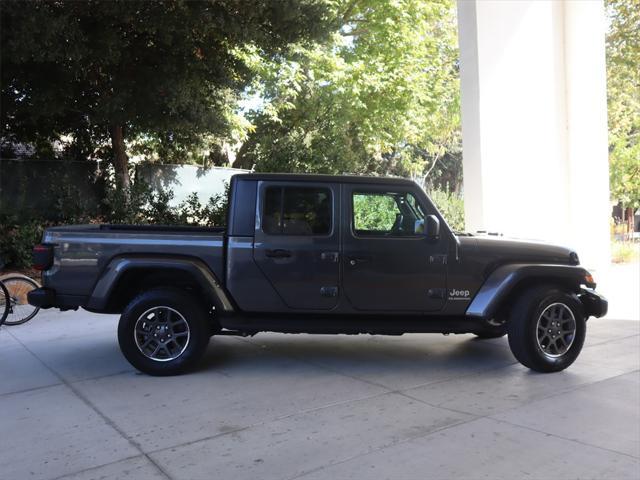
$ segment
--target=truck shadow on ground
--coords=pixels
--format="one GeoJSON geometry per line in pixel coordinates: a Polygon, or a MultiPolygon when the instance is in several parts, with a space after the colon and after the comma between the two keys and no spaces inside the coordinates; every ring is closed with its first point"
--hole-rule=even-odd
{"type": "Polygon", "coordinates": [[[446,337],[438,335],[428,335],[395,337],[369,336],[327,336],[266,334],[248,338],[213,338],[197,370],[219,369],[223,371],[232,371],[240,369],[250,369],[268,374],[282,372],[288,364],[304,364],[326,369],[363,374],[391,374],[395,372],[404,376],[419,375],[435,371],[456,373],[509,365],[516,362],[509,349],[506,338],[493,340],[479,340],[469,335],[446,337]]]}
{"type": "MultiPolygon", "coordinates": [[[[376,375],[401,376],[408,380],[433,374],[450,375],[504,366],[515,363],[505,338],[490,340],[479,340],[471,335],[408,334],[403,336],[335,335],[296,335],[272,333],[264,333],[251,337],[212,337],[204,356],[193,373],[200,374],[208,372],[226,375],[256,375],[293,377],[320,370],[336,372],[373,379],[376,375]]],[[[45,322],[40,325],[23,325],[1,333],[15,332],[17,338],[25,340],[32,354],[68,381],[79,381],[136,371],[127,361],[120,351],[115,331],[106,328],[97,335],[87,333],[71,334],[69,328],[60,333],[57,329],[49,331],[45,322]],[[38,333],[38,337],[31,340],[26,332],[38,333]]],[[[18,347],[18,342],[6,335],[7,346],[18,347]]]]}

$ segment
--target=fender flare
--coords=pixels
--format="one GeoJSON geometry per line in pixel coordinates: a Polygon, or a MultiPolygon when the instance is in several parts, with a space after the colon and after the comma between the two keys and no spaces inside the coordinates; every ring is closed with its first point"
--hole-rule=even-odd
{"type": "Polygon", "coordinates": [[[557,283],[570,285],[576,289],[576,293],[580,293],[580,286],[585,285],[590,288],[595,288],[595,283],[588,283],[585,277],[590,273],[585,269],[579,266],[568,265],[524,264],[508,264],[498,268],[491,273],[473,299],[466,311],[466,316],[488,319],[494,316],[503,302],[522,281],[539,279],[557,283]]]}
{"type": "Polygon", "coordinates": [[[120,256],[112,259],[102,272],[94,287],[91,295],[86,305],[87,309],[99,311],[106,307],[115,287],[126,273],[136,270],[145,269],[176,270],[188,273],[198,284],[207,295],[209,300],[219,309],[224,312],[234,311],[234,306],[216,276],[204,262],[198,259],[189,257],[141,256],[132,256],[120,256]]]}

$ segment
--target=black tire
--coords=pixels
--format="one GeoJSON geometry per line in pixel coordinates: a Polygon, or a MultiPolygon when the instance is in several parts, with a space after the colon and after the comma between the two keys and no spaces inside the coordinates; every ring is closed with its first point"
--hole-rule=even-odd
{"type": "Polygon", "coordinates": [[[8,275],[2,277],[2,281],[7,289],[11,300],[11,307],[8,315],[4,323],[8,326],[12,326],[24,324],[35,317],[41,308],[29,305],[26,296],[27,292],[41,287],[35,280],[23,275],[8,275]]]}
{"type": "Polygon", "coordinates": [[[586,320],[581,302],[575,295],[560,288],[547,286],[540,286],[525,291],[515,303],[507,325],[510,349],[518,361],[525,366],[533,370],[544,373],[555,372],[563,370],[570,366],[577,358],[583,346],[586,333],[586,320]],[[557,327],[548,324],[549,320],[541,318],[552,313],[554,308],[559,310],[565,318],[556,323],[557,327]],[[567,328],[573,327],[573,333],[561,334],[557,329],[561,323],[567,328]],[[549,345],[553,333],[553,338],[562,337],[560,349],[554,343],[549,345]],[[545,339],[540,339],[539,335],[547,335],[546,330],[550,335],[545,339]]]}
{"type": "MultiPolygon", "coordinates": [[[[205,352],[210,336],[211,328],[206,309],[195,296],[186,291],[172,288],[156,288],[142,293],[132,300],[121,315],[118,328],[118,339],[121,350],[126,359],[137,369],[152,376],[165,376],[182,374],[193,368],[205,352]],[[162,322],[162,325],[168,325],[167,321],[159,320],[163,315],[167,318],[173,318],[181,330],[174,335],[174,340],[167,340],[166,346],[173,342],[169,348],[160,347],[166,352],[164,359],[152,358],[148,351],[161,342],[152,338],[154,322],[162,322]],[[147,350],[147,354],[143,353],[143,348],[148,342],[153,342],[147,350]],[[173,359],[168,349],[173,348],[172,354],[177,356],[173,359]],[[177,338],[180,334],[185,340],[181,339],[179,345],[177,338]]],[[[170,333],[165,329],[166,336],[171,337],[170,333]]],[[[159,352],[155,357],[161,357],[159,352]]]]}

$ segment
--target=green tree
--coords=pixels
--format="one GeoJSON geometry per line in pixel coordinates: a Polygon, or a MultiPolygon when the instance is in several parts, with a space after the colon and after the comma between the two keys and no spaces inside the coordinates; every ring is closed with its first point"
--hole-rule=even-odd
{"type": "Polygon", "coordinates": [[[256,55],[272,58],[283,58],[290,43],[321,37],[334,20],[336,11],[330,0],[202,0],[193,2],[181,0],[151,1],[95,0],[18,1],[6,0],[1,5],[2,43],[1,66],[2,138],[31,142],[59,140],[63,135],[71,136],[73,146],[85,157],[102,143],[109,143],[115,168],[122,185],[128,186],[128,155],[125,140],[144,142],[150,139],[165,149],[201,142],[204,135],[226,137],[233,128],[235,101],[252,77],[242,51],[249,49],[256,55]]]}
{"type": "Polygon", "coordinates": [[[640,0],[607,0],[607,8],[610,24],[606,42],[607,54],[609,144],[611,194],[613,199],[628,207],[635,208],[640,207],[640,0]]]}
{"type": "MultiPolygon", "coordinates": [[[[421,180],[436,167],[441,173],[448,169],[460,170],[460,127],[457,34],[454,0],[423,1],[417,0],[363,0],[341,2],[341,24],[327,43],[296,47],[292,57],[283,61],[264,62],[257,56],[253,65],[260,83],[254,84],[254,92],[264,99],[264,105],[250,116],[255,128],[238,153],[238,165],[248,167],[255,165],[260,170],[341,173],[371,172],[411,176],[421,180]]],[[[459,182],[459,176],[453,175],[451,180],[459,182]]]]}

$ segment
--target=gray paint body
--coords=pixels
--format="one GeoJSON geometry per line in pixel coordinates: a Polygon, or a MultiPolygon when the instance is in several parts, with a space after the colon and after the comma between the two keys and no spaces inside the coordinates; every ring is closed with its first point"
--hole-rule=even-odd
{"type": "Polygon", "coordinates": [[[104,310],[124,274],[139,269],[164,270],[189,274],[212,305],[227,316],[254,314],[321,314],[349,320],[383,315],[393,323],[393,315],[405,317],[487,321],[494,316],[520,282],[535,279],[561,283],[579,294],[587,272],[577,265],[577,256],[567,248],[538,243],[479,236],[455,235],[425,193],[413,182],[402,179],[313,175],[246,174],[234,176],[231,186],[229,222],[226,232],[213,229],[145,228],[123,228],[82,225],[46,229],[43,242],[55,245],[53,266],[43,274],[43,286],[55,294],[54,307],[83,307],[96,311],[104,310]],[[359,238],[352,229],[351,194],[359,191],[409,191],[418,199],[427,215],[434,215],[441,223],[439,238],[417,237],[359,238]],[[319,236],[267,235],[261,227],[262,200],[266,186],[325,186],[333,197],[333,225],[329,235],[319,236]],[[267,253],[274,249],[283,249],[291,254],[285,258],[271,258],[267,253]]]}
{"type": "Polygon", "coordinates": [[[116,258],[143,255],[157,255],[170,257],[193,257],[203,262],[216,278],[222,278],[224,269],[223,260],[223,235],[206,231],[179,231],[109,230],[101,230],[99,225],[79,225],[47,228],[43,237],[43,243],[55,245],[53,267],[43,273],[43,286],[55,289],[59,295],[91,296],[95,289],[99,278],[115,267],[112,263],[116,258]]]}

